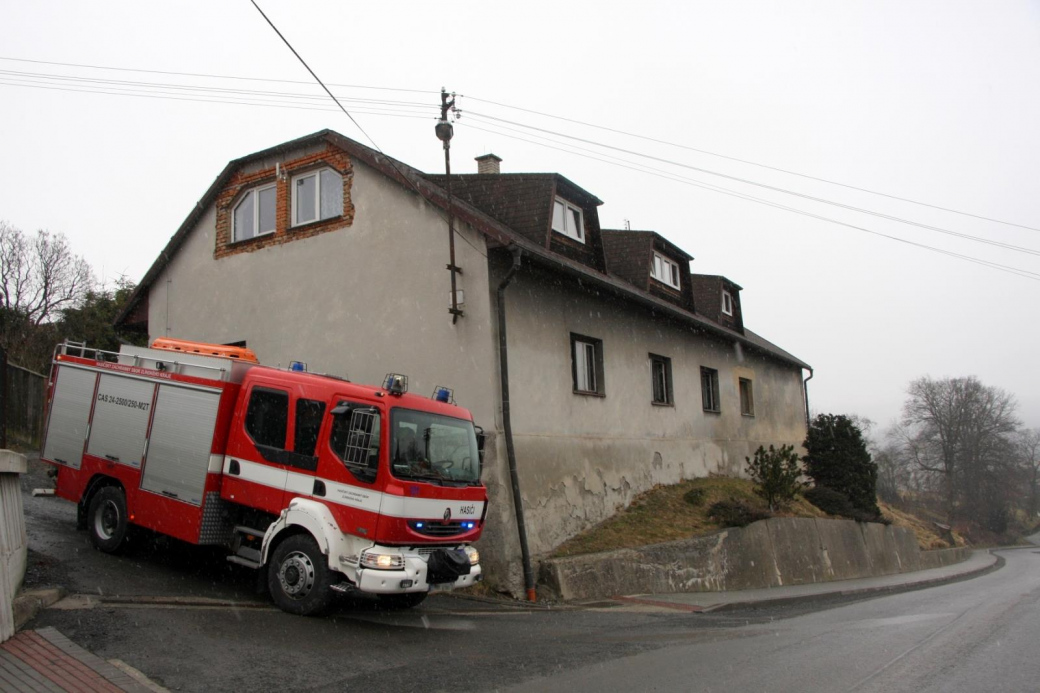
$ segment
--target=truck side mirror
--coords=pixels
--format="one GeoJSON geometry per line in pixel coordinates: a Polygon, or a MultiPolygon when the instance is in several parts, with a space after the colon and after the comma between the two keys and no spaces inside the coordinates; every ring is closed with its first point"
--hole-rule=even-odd
{"type": "Polygon", "coordinates": [[[486,435],[483,429],[479,426],[475,426],[478,455],[481,466],[483,466],[485,449],[486,435]]]}

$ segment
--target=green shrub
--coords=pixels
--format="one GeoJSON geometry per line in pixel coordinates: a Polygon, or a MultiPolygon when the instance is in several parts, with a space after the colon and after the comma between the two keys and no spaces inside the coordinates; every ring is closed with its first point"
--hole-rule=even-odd
{"type": "Polygon", "coordinates": [[[770,510],[774,512],[790,503],[798,492],[804,485],[800,480],[801,472],[797,453],[794,452],[793,446],[785,445],[778,450],[770,445],[768,451],[761,446],[756,450],[754,459],[746,458],[748,475],[756,485],[755,492],[767,502],[770,510]]]}
{"type": "Polygon", "coordinates": [[[881,522],[885,524],[891,524],[880,513],[874,514],[866,513],[854,506],[847,496],[826,486],[815,486],[804,492],[804,497],[812,504],[827,514],[863,522],[881,522]]]}
{"type": "Polygon", "coordinates": [[[744,527],[758,520],[768,519],[773,516],[769,512],[749,506],[746,502],[740,500],[726,499],[712,504],[707,511],[710,519],[725,527],[744,527]]]}
{"type": "Polygon", "coordinates": [[[860,430],[850,418],[842,415],[820,414],[811,421],[804,446],[807,454],[804,459],[806,473],[818,487],[826,487],[840,493],[863,515],[875,518],[881,515],[876,501],[878,469],[867,449],[860,430]]]}
{"type": "Polygon", "coordinates": [[[685,502],[692,506],[697,507],[703,503],[706,495],[705,489],[701,488],[692,488],[684,494],[683,498],[685,502]]]}

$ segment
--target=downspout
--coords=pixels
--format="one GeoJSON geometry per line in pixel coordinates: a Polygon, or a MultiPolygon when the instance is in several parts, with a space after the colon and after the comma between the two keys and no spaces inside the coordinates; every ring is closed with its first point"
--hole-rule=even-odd
{"type": "Polygon", "coordinates": [[[808,381],[812,379],[814,375],[813,369],[809,366],[810,375],[803,381],[803,389],[805,405],[805,417],[807,428],[811,425],[811,421],[809,405],[808,390],[808,381]]]}
{"type": "Polygon", "coordinates": [[[503,424],[513,500],[520,545],[526,597],[531,602],[536,601],[535,583],[528,544],[511,424],[509,392],[508,357],[505,306],[505,292],[519,268],[522,254],[521,248],[512,246],[513,264],[499,285],[497,291],[497,302],[502,410],[503,424]]]}

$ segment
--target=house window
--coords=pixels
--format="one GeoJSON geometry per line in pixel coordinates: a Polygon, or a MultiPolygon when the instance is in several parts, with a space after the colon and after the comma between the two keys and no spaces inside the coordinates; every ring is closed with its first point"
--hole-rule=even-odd
{"type": "Polygon", "coordinates": [[[232,242],[247,240],[258,236],[274,232],[276,223],[276,185],[271,185],[249,190],[234,208],[233,219],[232,242]]]}
{"type": "Polygon", "coordinates": [[[602,341],[572,333],[571,337],[572,353],[572,371],[574,392],[580,394],[605,394],[603,379],[603,362],[602,341]]]}
{"type": "Polygon", "coordinates": [[[703,410],[711,412],[720,412],[718,371],[715,369],[701,367],[701,382],[703,410]]]}
{"type": "Polygon", "coordinates": [[[671,359],[650,353],[649,357],[651,369],[652,403],[656,405],[673,405],[672,384],[672,374],[671,359]]]}
{"type": "Polygon", "coordinates": [[[584,243],[584,234],[583,215],[581,209],[557,197],[554,202],[552,224],[552,230],[562,234],[584,243]]]}
{"type": "Polygon", "coordinates": [[[655,252],[653,258],[651,269],[651,277],[676,289],[680,289],[680,280],[679,265],[676,263],[655,252]]]}
{"type": "Polygon", "coordinates": [[[292,218],[294,226],[341,216],[343,212],[343,185],[341,175],[331,169],[327,168],[295,176],[292,180],[292,218]]]}
{"type": "Polygon", "coordinates": [[[751,379],[739,378],[739,387],[741,411],[742,415],[749,416],[754,416],[753,384],[751,379]]]}
{"type": "Polygon", "coordinates": [[[722,312],[726,315],[733,315],[733,302],[732,295],[728,291],[722,290],[722,312]]]}

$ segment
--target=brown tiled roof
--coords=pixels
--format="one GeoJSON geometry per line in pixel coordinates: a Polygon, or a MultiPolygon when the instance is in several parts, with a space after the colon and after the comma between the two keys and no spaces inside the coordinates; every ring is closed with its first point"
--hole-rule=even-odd
{"type": "MultiPolygon", "coordinates": [[[[549,228],[554,180],[553,174],[467,174],[451,176],[452,195],[478,208],[533,242],[544,245],[549,228]]],[[[426,178],[443,188],[446,184],[447,176],[426,174],[426,178]]]]}
{"type": "Polygon", "coordinates": [[[648,285],[652,252],[652,235],[642,231],[618,230],[603,230],[601,232],[608,271],[638,287],[646,289],[648,285]]]}

